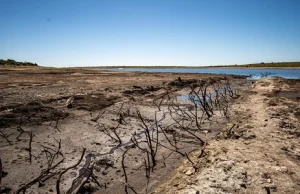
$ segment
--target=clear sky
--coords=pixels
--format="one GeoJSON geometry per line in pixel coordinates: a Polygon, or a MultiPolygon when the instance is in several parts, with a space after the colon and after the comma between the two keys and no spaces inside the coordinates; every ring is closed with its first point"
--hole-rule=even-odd
{"type": "Polygon", "coordinates": [[[300,61],[300,0],[80,0],[0,0],[0,58],[34,62],[44,66],[92,66],[115,65],[214,65],[239,64],[265,62],[300,61]]]}

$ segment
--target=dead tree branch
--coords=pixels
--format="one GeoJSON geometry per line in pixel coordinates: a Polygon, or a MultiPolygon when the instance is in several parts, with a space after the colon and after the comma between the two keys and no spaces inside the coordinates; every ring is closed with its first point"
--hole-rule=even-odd
{"type": "Polygon", "coordinates": [[[161,106],[166,96],[170,101],[170,93],[168,89],[164,88],[166,91],[166,92],[157,98],[156,98],[153,100],[153,104],[157,107],[160,112],[161,110],[161,106]]]}
{"type": "Polygon", "coordinates": [[[12,142],[8,139],[8,135],[4,134],[1,130],[0,132],[0,136],[5,139],[8,143],[10,145],[12,145],[12,142]]]}
{"type": "Polygon", "coordinates": [[[158,148],[158,141],[159,141],[157,120],[155,114],[155,122],[156,130],[154,129],[152,129],[152,134],[150,134],[150,130],[151,131],[148,126],[145,122],[145,120],[141,114],[139,110],[137,110],[137,113],[138,117],[142,123],[142,126],[144,130],[146,137],[146,141],[143,141],[147,143],[147,148],[141,148],[138,143],[142,143],[136,140],[135,136],[133,136],[132,141],[139,149],[150,154],[152,163],[152,168],[156,166],[156,156],[158,148]],[[154,131],[156,131],[156,137],[153,136],[154,131]]]}
{"type": "Polygon", "coordinates": [[[28,132],[29,138],[30,138],[29,141],[29,146],[27,150],[29,153],[29,161],[31,165],[32,162],[32,144],[33,138],[34,136],[32,132],[28,132]]]}
{"type": "Polygon", "coordinates": [[[106,135],[110,137],[113,140],[119,143],[120,146],[122,143],[122,139],[120,137],[118,131],[117,133],[117,129],[118,129],[120,124],[119,124],[115,127],[110,127],[110,129],[107,128],[104,124],[100,123],[98,123],[98,129],[106,135]]]}
{"type": "Polygon", "coordinates": [[[45,178],[49,179],[49,178],[54,176],[55,175],[57,174],[52,172],[52,170],[53,170],[60,164],[64,161],[64,158],[63,158],[55,164],[50,167],[49,167],[41,172],[40,175],[24,185],[16,191],[16,194],[18,194],[22,192],[25,193],[27,189],[31,187],[33,185],[37,183],[39,183],[39,185],[43,185],[43,179],[45,178]]]}
{"type": "Polygon", "coordinates": [[[105,114],[106,110],[102,111],[104,112],[99,113],[96,117],[91,119],[91,121],[96,122],[105,114]]]}
{"type": "Polygon", "coordinates": [[[51,167],[53,163],[59,156],[64,157],[63,153],[61,151],[61,140],[59,140],[59,141],[55,139],[55,140],[58,144],[57,148],[56,150],[52,148],[42,145],[40,146],[44,148],[43,149],[42,152],[45,153],[46,159],[47,159],[47,163],[48,167],[51,167]]]}
{"type": "Polygon", "coordinates": [[[56,184],[56,190],[57,194],[61,194],[60,188],[60,184],[62,176],[68,171],[71,169],[72,169],[78,166],[81,162],[85,153],[86,149],[87,148],[83,148],[83,150],[80,158],[77,163],[76,163],[73,165],[67,168],[61,172],[60,173],[57,179],[56,184]]]}
{"type": "Polygon", "coordinates": [[[128,178],[126,170],[125,161],[126,155],[129,150],[133,148],[133,146],[128,147],[123,153],[122,156],[122,161],[121,161],[124,177],[125,179],[123,183],[124,183],[125,187],[124,188],[126,194],[128,194],[128,188],[132,190],[135,194],[137,194],[137,193],[134,188],[130,185],[128,183],[128,178]]]}

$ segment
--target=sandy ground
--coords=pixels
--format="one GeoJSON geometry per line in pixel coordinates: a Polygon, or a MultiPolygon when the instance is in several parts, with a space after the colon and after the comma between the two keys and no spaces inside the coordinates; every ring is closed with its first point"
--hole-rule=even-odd
{"type": "MultiPolygon", "coordinates": [[[[208,82],[224,81],[224,76],[201,74],[139,73],[126,73],[99,71],[83,69],[52,69],[46,68],[22,69],[0,69],[0,131],[0,156],[3,168],[1,184],[2,193],[14,193],[23,186],[47,172],[50,155],[54,155],[53,164],[63,161],[47,175],[27,188],[25,193],[56,193],[56,183],[60,172],[78,162],[84,146],[86,151],[80,164],[63,175],[59,185],[63,194],[71,187],[72,181],[78,178],[88,161],[92,157],[94,180],[90,179],[78,193],[124,193],[124,175],[121,162],[123,153],[128,147],[132,134],[143,132],[143,123],[136,113],[138,109],[147,127],[154,124],[156,114],[157,120],[163,119],[159,127],[166,128],[174,122],[168,113],[168,102],[164,100],[158,111],[159,98],[168,91],[173,98],[179,95],[187,95],[194,80],[204,80],[208,82]],[[107,129],[112,136],[117,138],[111,131],[115,130],[122,140],[122,147],[111,152],[120,143],[104,133],[102,129],[107,129]],[[180,86],[176,85],[179,77],[187,83],[180,86]],[[66,102],[72,100],[72,107],[66,108],[66,102]],[[30,137],[31,132],[33,137],[30,145],[30,137]],[[29,149],[32,155],[30,163],[29,149]]],[[[189,154],[198,168],[194,168],[184,157],[160,146],[157,155],[157,165],[152,170],[149,183],[145,177],[144,159],[148,157],[137,148],[131,149],[127,153],[125,163],[129,184],[139,193],[151,192],[160,193],[218,193],[264,193],[276,191],[280,193],[297,193],[299,187],[299,119],[300,109],[298,96],[299,82],[291,82],[280,79],[265,79],[252,84],[247,80],[226,76],[241,95],[238,99],[230,101],[230,119],[216,113],[210,121],[203,121],[201,137],[207,139],[208,143],[201,158],[194,158],[200,151],[189,154]]],[[[201,150],[201,146],[190,143],[181,143],[186,153],[196,149],[201,150]]],[[[163,146],[168,144],[161,132],[158,136],[163,146]]],[[[179,101],[182,107],[191,107],[188,100],[179,101]]],[[[183,138],[187,141],[195,141],[191,138],[183,138]]],[[[146,139],[142,133],[141,140],[146,139]]],[[[129,189],[128,193],[134,193],[129,189]]]]}

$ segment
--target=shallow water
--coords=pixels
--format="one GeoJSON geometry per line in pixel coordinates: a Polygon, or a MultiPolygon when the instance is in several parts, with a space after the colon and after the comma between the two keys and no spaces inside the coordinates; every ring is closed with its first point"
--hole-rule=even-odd
{"type": "Polygon", "coordinates": [[[219,74],[223,74],[240,75],[249,76],[250,79],[260,79],[264,77],[277,76],[290,79],[300,79],[300,69],[261,69],[233,68],[124,68],[120,69],[112,68],[108,70],[127,72],[159,72],[180,73],[198,73],[219,74]]]}

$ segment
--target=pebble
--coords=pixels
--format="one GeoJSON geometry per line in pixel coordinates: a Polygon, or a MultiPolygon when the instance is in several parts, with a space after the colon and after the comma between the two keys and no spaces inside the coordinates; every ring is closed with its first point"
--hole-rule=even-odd
{"type": "Polygon", "coordinates": [[[184,173],[189,176],[193,174],[194,172],[191,170],[189,170],[184,173]]]}
{"type": "Polygon", "coordinates": [[[288,171],[287,167],[285,166],[278,166],[280,167],[275,167],[276,170],[280,172],[283,172],[284,173],[288,171]]]}

